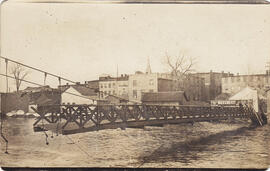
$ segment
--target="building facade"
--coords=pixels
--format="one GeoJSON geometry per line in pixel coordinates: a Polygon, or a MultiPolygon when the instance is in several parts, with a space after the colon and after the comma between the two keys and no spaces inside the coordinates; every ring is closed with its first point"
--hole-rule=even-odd
{"type": "Polygon", "coordinates": [[[210,101],[208,100],[213,100],[219,95],[222,93],[222,78],[232,76],[234,75],[230,73],[218,72],[214,72],[211,70],[210,72],[198,73],[192,74],[199,77],[204,78],[205,84],[205,94],[203,95],[205,100],[210,101]]]}
{"type": "Polygon", "coordinates": [[[118,96],[124,98],[128,98],[128,96],[129,76],[127,75],[122,75],[119,77],[113,77],[109,76],[103,77],[99,77],[99,91],[101,92],[100,96],[103,98],[107,96],[108,95],[113,95],[118,96]]]}
{"type": "Polygon", "coordinates": [[[204,100],[204,96],[203,96],[205,88],[204,78],[193,76],[192,75],[184,76],[180,78],[175,77],[170,74],[166,73],[147,73],[137,72],[134,74],[129,76],[129,91],[128,95],[130,101],[136,101],[141,102],[143,92],[144,93],[169,92],[171,92],[184,91],[186,94],[188,99],[196,101],[202,101],[204,100]]]}
{"type": "Polygon", "coordinates": [[[222,93],[225,93],[234,94],[240,91],[246,87],[248,86],[254,88],[258,90],[262,90],[270,86],[270,75],[268,74],[257,74],[255,75],[238,75],[227,77],[222,78],[222,93]]]}

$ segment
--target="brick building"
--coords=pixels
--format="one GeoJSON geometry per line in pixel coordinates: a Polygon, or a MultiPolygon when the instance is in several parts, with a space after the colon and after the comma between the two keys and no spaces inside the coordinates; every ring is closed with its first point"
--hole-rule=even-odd
{"type": "Polygon", "coordinates": [[[234,75],[230,73],[218,72],[213,72],[212,70],[209,72],[205,72],[192,74],[199,77],[204,78],[205,84],[205,94],[203,95],[205,100],[214,100],[215,98],[216,97],[222,93],[222,78],[230,76],[232,76],[234,75]]]}
{"type": "Polygon", "coordinates": [[[147,73],[137,72],[134,74],[129,76],[129,100],[133,101],[137,101],[140,102],[142,98],[142,94],[150,92],[150,93],[163,92],[173,92],[184,91],[186,94],[188,99],[196,101],[201,101],[205,100],[203,95],[205,90],[205,87],[204,78],[198,77],[191,75],[187,75],[180,78],[174,77],[171,74],[167,73],[147,73]]]}
{"type": "Polygon", "coordinates": [[[119,77],[113,77],[109,76],[99,77],[99,90],[100,92],[104,92],[103,94],[101,93],[101,97],[105,97],[107,95],[113,95],[125,98],[129,98],[128,97],[129,76],[127,75],[123,75],[123,74],[119,77]]]}
{"type": "Polygon", "coordinates": [[[157,92],[168,91],[172,91],[172,85],[173,83],[171,79],[162,78],[158,73],[144,73],[137,71],[135,74],[129,75],[129,81],[128,92],[128,96],[130,101],[134,101],[141,102],[142,97],[142,93],[151,92],[157,92]]]}
{"type": "Polygon", "coordinates": [[[205,82],[204,78],[192,75],[193,74],[189,74],[178,78],[179,77],[173,77],[173,90],[171,91],[184,91],[186,94],[188,99],[194,101],[204,101],[206,100],[205,95],[205,82]]]}
{"type": "Polygon", "coordinates": [[[244,88],[248,86],[254,88],[255,88],[258,90],[262,90],[270,86],[270,75],[268,74],[264,74],[246,75],[240,75],[238,74],[234,76],[230,76],[222,78],[222,93],[234,94],[238,92],[244,88]]]}

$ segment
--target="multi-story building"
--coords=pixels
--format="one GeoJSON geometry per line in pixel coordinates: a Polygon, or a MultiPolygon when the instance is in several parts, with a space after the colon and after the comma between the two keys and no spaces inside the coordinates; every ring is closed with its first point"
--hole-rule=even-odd
{"type": "Polygon", "coordinates": [[[194,76],[190,75],[183,76],[182,78],[173,77],[171,74],[165,73],[147,73],[137,72],[134,74],[129,76],[129,100],[133,101],[137,101],[140,102],[142,98],[142,94],[144,93],[151,92],[155,93],[156,92],[171,92],[184,91],[186,94],[189,100],[198,100],[202,101],[204,100],[204,96],[203,96],[205,88],[204,78],[194,76]]]}
{"type": "Polygon", "coordinates": [[[97,91],[99,91],[99,80],[93,80],[89,81],[85,81],[85,86],[88,88],[93,89],[97,91]]]}
{"type": "Polygon", "coordinates": [[[198,73],[192,74],[199,77],[204,78],[205,82],[205,94],[203,95],[206,100],[212,100],[216,97],[222,93],[222,78],[225,77],[232,76],[234,75],[230,73],[218,72],[213,72],[212,70],[209,72],[198,73]]]}
{"type": "Polygon", "coordinates": [[[261,90],[265,88],[269,87],[270,83],[270,75],[266,73],[266,74],[245,75],[240,75],[238,74],[234,76],[230,76],[222,78],[222,93],[225,93],[234,94],[246,87],[248,86],[251,87],[258,89],[256,90],[261,90]]]}
{"type": "Polygon", "coordinates": [[[129,79],[128,96],[130,101],[141,102],[142,97],[142,93],[151,92],[157,92],[172,91],[172,86],[173,82],[172,79],[168,79],[160,77],[160,74],[156,73],[143,73],[139,71],[138,70],[135,74],[131,75],[129,75],[129,79]]]}
{"type": "Polygon", "coordinates": [[[129,76],[127,75],[123,75],[123,74],[119,77],[115,77],[107,76],[99,77],[99,91],[102,92],[101,97],[103,97],[107,95],[114,95],[119,96],[124,98],[128,98],[128,94],[129,76]]]}

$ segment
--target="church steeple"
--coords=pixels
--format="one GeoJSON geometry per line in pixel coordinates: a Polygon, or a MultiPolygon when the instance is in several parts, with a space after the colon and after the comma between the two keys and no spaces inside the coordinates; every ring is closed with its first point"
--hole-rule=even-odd
{"type": "Polygon", "coordinates": [[[146,74],[151,74],[152,73],[150,63],[149,56],[147,62],[146,74]]]}

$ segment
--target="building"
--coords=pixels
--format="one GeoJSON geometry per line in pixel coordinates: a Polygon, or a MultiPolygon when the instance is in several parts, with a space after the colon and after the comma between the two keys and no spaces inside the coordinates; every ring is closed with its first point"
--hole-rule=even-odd
{"type": "Polygon", "coordinates": [[[89,88],[91,88],[98,92],[99,90],[99,80],[92,80],[90,81],[85,81],[85,84],[84,85],[89,88]]]}
{"type": "Polygon", "coordinates": [[[174,77],[173,80],[173,91],[184,91],[186,94],[189,100],[194,101],[206,101],[205,94],[205,82],[204,78],[192,75],[193,74],[187,74],[180,77],[174,77]]]}
{"type": "Polygon", "coordinates": [[[157,73],[143,73],[139,71],[138,71],[134,73],[136,74],[129,75],[129,79],[128,94],[129,100],[135,102],[141,102],[142,97],[142,93],[153,92],[159,92],[172,91],[173,86],[173,82],[172,79],[164,78],[165,77],[162,78],[161,74],[157,73]]]}
{"type": "Polygon", "coordinates": [[[242,104],[252,105],[254,110],[257,112],[259,111],[259,106],[258,106],[259,104],[258,99],[259,101],[258,92],[257,90],[252,88],[248,86],[244,87],[246,88],[240,89],[242,90],[238,92],[228,99],[231,100],[241,101],[242,104]]]}
{"type": "Polygon", "coordinates": [[[49,105],[60,104],[60,99],[61,97],[59,89],[55,89],[48,86],[41,86],[39,87],[27,87],[26,89],[18,91],[19,92],[3,93],[1,95],[1,108],[3,113],[8,113],[8,112],[21,110],[25,112],[25,113],[30,112],[34,112],[31,108],[31,107],[35,107],[38,105],[49,105]]]}
{"type": "Polygon", "coordinates": [[[70,85],[69,87],[62,91],[61,99],[61,103],[64,104],[97,104],[98,99],[99,101],[98,95],[98,91],[97,93],[94,89],[88,88],[83,85],[70,85]]]}
{"type": "Polygon", "coordinates": [[[152,105],[185,105],[188,100],[184,92],[182,91],[173,92],[175,91],[169,91],[171,92],[153,92],[143,93],[142,96],[142,103],[152,105]]]}
{"type": "Polygon", "coordinates": [[[203,95],[205,100],[209,101],[210,100],[214,100],[218,95],[222,93],[222,78],[232,76],[234,75],[230,73],[218,72],[214,72],[211,70],[210,72],[206,72],[196,73],[192,75],[199,77],[204,78],[205,84],[205,90],[204,95],[203,95]]]}
{"type": "Polygon", "coordinates": [[[270,83],[270,75],[268,74],[264,74],[246,75],[240,75],[238,74],[234,76],[229,76],[222,78],[222,93],[225,93],[234,94],[240,91],[246,87],[248,86],[254,88],[258,90],[263,90],[268,87],[269,87],[270,83]]]}
{"type": "Polygon", "coordinates": [[[99,95],[103,98],[104,98],[108,95],[112,95],[120,97],[126,99],[128,99],[128,96],[129,76],[125,74],[124,76],[122,73],[120,77],[115,77],[107,76],[99,77],[99,91],[102,93],[99,95]]]}
{"type": "Polygon", "coordinates": [[[133,74],[129,76],[129,87],[128,96],[130,101],[141,102],[142,98],[142,94],[144,93],[171,92],[183,91],[185,92],[188,99],[196,101],[203,101],[204,99],[205,83],[203,78],[189,74],[181,76],[182,77],[176,76],[174,76],[170,73],[153,73],[151,72],[151,68],[148,60],[147,68],[145,73],[138,71],[133,74]]]}

